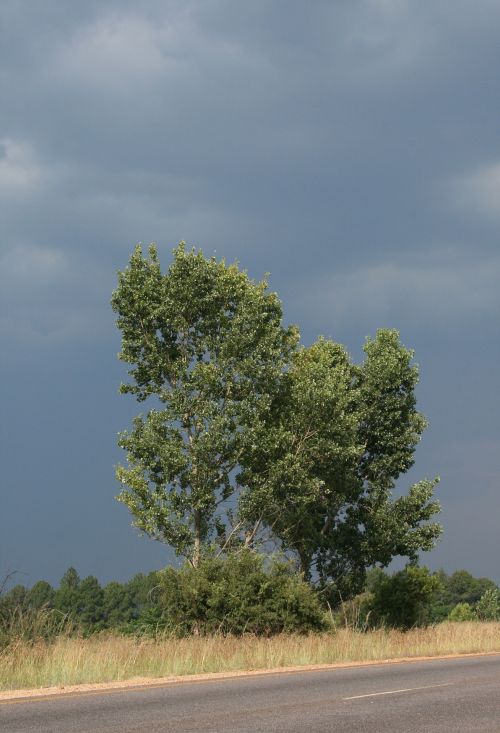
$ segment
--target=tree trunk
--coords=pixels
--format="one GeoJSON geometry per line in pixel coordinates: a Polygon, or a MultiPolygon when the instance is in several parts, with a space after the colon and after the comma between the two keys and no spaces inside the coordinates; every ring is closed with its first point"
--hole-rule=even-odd
{"type": "Polygon", "coordinates": [[[310,577],[310,559],[309,555],[302,550],[298,549],[299,560],[300,572],[304,580],[309,581],[310,577]]]}
{"type": "Polygon", "coordinates": [[[201,515],[199,510],[195,510],[194,515],[194,543],[192,563],[193,567],[195,568],[199,567],[201,556],[201,515]]]}

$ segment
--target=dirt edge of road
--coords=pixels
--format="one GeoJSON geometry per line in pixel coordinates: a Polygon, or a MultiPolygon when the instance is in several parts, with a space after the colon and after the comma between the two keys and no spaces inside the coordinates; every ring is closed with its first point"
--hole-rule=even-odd
{"type": "Polygon", "coordinates": [[[289,674],[307,671],[318,671],[403,663],[500,655],[499,652],[480,652],[434,656],[404,657],[388,659],[339,663],[293,666],[268,669],[238,670],[222,672],[152,678],[136,677],[126,680],[98,683],[88,683],[73,685],[61,685],[49,687],[0,691],[0,702],[19,701],[35,698],[57,697],[67,695],[76,695],[115,691],[139,689],[208,681],[278,674],[289,674]]]}

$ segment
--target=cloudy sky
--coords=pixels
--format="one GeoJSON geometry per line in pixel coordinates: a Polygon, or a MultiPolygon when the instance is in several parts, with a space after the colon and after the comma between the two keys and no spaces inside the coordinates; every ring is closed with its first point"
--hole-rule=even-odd
{"type": "Polygon", "coordinates": [[[271,271],[271,285],[282,296],[286,321],[299,323],[306,344],[322,333],[346,344],[357,360],[365,337],[380,327],[398,327],[405,344],[414,348],[421,371],[419,405],[430,421],[411,473],[400,485],[439,474],[445,533],[439,548],[422,559],[433,568],[465,569],[500,580],[499,400],[500,230],[500,0],[169,0],[117,1],[3,0],[0,9],[0,222],[1,451],[0,572],[20,570],[19,582],[57,581],[69,564],[106,582],[162,566],[170,557],[165,547],[136,535],[126,509],[115,502],[114,466],[122,459],[115,439],[139,407],[116,392],[125,370],[116,358],[120,340],[108,299],[135,243],[157,241],[166,267],[172,247],[181,239],[244,265],[256,279],[271,271]]]}

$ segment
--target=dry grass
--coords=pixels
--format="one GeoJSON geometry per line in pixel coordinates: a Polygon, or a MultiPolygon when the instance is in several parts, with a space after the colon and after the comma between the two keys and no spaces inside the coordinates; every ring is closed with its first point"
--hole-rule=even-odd
{"type": "Polygon", "coordinates": [[[270,638],[244,637],[193,637],[182,639],[136,639],[120,636],[97,636],[87,639],[58,637],[54,642],[39,642],[32,644],[22,641],[12,643],[0,653],[0,690],[123,680],[135,677],[156,677],[227,671],[265,669],[287,666],[385,659],[420,656],[433,656],[459,653],[500,651],[500,623],[475,623],[445,623],[425,629],[416,629],[405,633],[393,630],[379,630],[366,633],[345,629],[330,633],[305,636],[283,635],[270,638]]]}

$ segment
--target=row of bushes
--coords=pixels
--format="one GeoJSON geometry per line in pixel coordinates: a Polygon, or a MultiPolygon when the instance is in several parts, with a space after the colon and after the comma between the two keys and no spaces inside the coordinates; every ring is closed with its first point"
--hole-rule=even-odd
{"type": "Polygon", "coordinates": [[[0,640],[6,641],[15,634],[28,638],[35,636],[50,637],[60,633],[62,626],[71,631],[77,628],[86,635],[109,628],[125,633],[169,633],[181,636],[192,634],[238,634],[248,633],[264,635],[325,630],[327,626],[327,619],[318,594],[295,570],[288,561],[276,559],[265,565],[264,557],[249,551],[223,558],[206,559],[197,569],[187,565],[178,570],[171,567],[145,576],[137,576],[128,584],[109,583],[103,590],[94,577],[80,580],[72,567],[64,576],[57,591],[42,581],[29,590],[17,585],[0,600],[0,640]]]}
{"type": "Polygon", "coordinates": [[[442,572],[432,573],[425,567],[410,566],[392,576],[375,568],[368,574],[365,592],[351,600],[334,604],[332,588],[314,588],[303,580],[290,563],[283,559],[266,560],[260,555],[248,551],[223,558],[207,558],[197,569],[187,566],[180,569],[169,568],[146,575],[137,575],[127,584],[111,583],[102,588],[95,577],[89,576],[81,581],[73,567],[64,575],[57,590],[42,580],[30,589],[17,585],[0,599],[0,642],[6,643],[15,634],[28,638],[57,635],[63,627],[67,630],[77,629],[86,634],[111,629],[126,633],[155,633],[159,631],[178,635],[201,634],[267,634],[318,631],[344,624],[363,629],[384,626],[405,629],[443,620],[500,619],[499,590],[491,580],[474,578],[464,570],[448,576],[442,572]]]}
{"type": "Polygon", "coordinates": [[[495,584],[487,579],[476,579],[464,571],[459,571],[453,576],[443,578],[443,573],[431,573],[426,567],[408,566],[403,570],[392,575],[388,575],[379,569],[374,569],[368,576],[365,592],[346,603],[341,604],[339,616],[350,626],[362,628],[384,627],[406,629],[445,621],[491,621],[500,620],[500,592],[495,584]],[[465,595],[470,601],[459,600],[458,603],[443,603],[443,598],[450,597],[450,588],[445,585],[460,588],[460,599],[465,595]]]}

